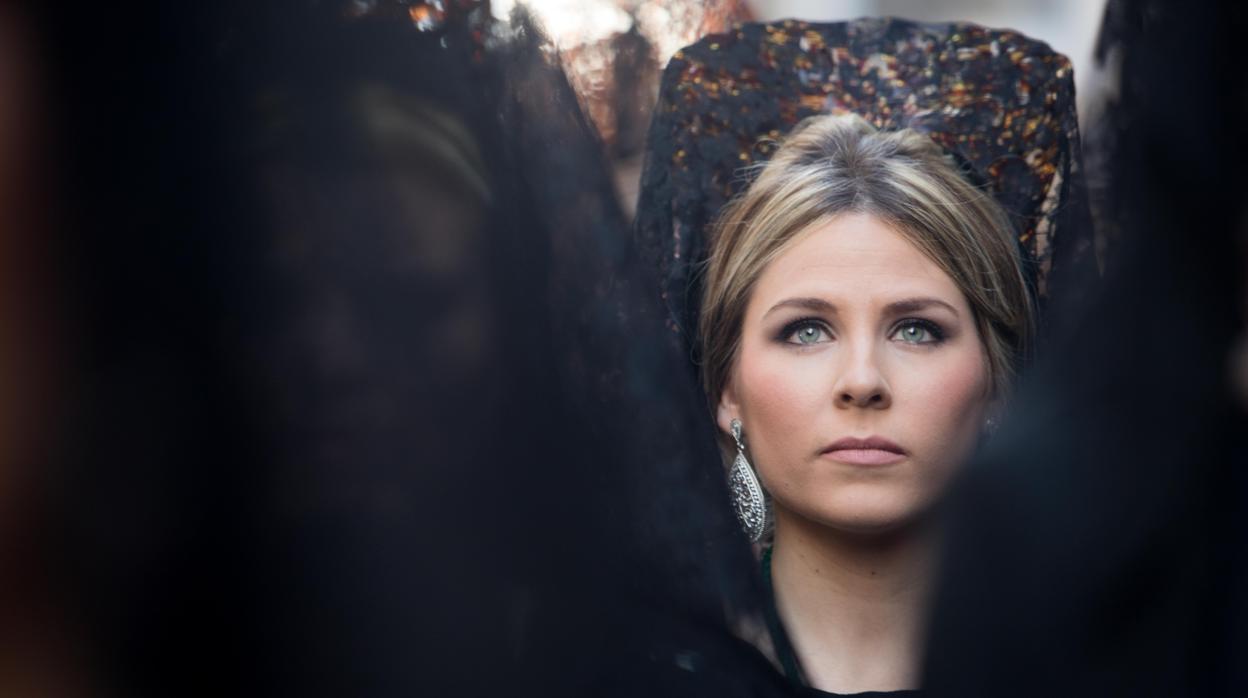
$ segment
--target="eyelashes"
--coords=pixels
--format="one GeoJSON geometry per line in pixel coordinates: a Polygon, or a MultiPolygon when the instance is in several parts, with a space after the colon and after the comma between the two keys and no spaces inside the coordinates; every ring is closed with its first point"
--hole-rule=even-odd
{"type": "Polygon", "coordinates": [[[803,346],[807,346],[832,340],[831,332],[826,323],[816,318],[804,317],[793,321],[785,325],[780,331],[777,338],[781,342],[803,346]]]}
{"type": "MultiPolygon", "coordinates": [[[[946,340],[947,334],[944,328],[936,322],[922,318],[907,318],[898,322],[890,329],[888,339],[910,345],[938,345],[946,340]]],[[[792,321],[783,326],[777,335],[776,340],[787,344],[806,346],[824,343],[835,339],[828,324],[821,319],[813,317],[804,317],[792,321]]]]}
{"type": "Polygon", "coordinates": [[[892,337],[907,344],[938,344],[944,341],[946,336],[944,330],[937,324],[931,321],[919,318],[910,318],[902,321],[897,325],[892,337]]]}

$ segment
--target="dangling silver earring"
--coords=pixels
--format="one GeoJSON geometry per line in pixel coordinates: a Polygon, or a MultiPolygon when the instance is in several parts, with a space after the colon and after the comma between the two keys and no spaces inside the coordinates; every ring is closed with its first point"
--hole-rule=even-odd
{"type": "Polygon", "coordinates": [[[741,438],[742,426],[739,420],[733,419],[731,423],[731,432],[737,448],[737,452],[729,478],[729,485],[737,518],[752,542],[757,542],[763,537],[766,521],[766,511],[763,492],[758,480],[750,464],[746,458],[741,438]]]}

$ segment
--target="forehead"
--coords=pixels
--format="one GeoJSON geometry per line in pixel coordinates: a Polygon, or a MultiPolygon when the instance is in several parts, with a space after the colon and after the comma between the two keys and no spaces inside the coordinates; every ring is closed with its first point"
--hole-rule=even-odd
{"type": "Polygon", "coordinates": [[[884,303],[900,298],[922,295],[935,297],[955,305],[966,303],[962,293],[952,278],[891,225],[870,214],[845,214],[819,224],[806,232],[765,268],[754,290],[754,302],[777,301],[790,296],[807,296],[820,297],[849,305],[884,303]]]}

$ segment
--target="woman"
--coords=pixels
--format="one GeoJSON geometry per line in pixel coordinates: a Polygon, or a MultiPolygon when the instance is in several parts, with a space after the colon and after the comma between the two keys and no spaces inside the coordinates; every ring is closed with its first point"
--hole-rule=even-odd
{"type": "Polygon", "coordinates": [[[774,520],[774,542],[764,560],[774,587],[776,608],[792,646],[778,636],[778,654],[788,673],[820,689],[844,693],[917,687],[922,619],[931,571],[932,533],[930,512],[953,471],[987,431],[1023,355],[1032,322],[1031,305],[1009,222],[996,201],[964,180],[934,142],[913,131],[880,132],[857,116],[812,117],[790,136],[747,191],[726,208],[712,235],[700,325],[703,382],[725,440],[737,454],[731,475],[738,515],[756,540],[764,535],[765,520],[774,520]],[[759,483],[770,498],[770,512],[763,507],[759,483]]]}
{"type": "Polygon", "coordinates": [[[1034,331],[1036,309],[1057,286],[1074,285],[1090,271],[1071,69],[1065,58],[1020,34],[963,24],[919,24],[902,20],[862,20],[832,24],[794,22],[741,26],[731,35],[710,37],[676,54],[668,66],[652,131],[637,224],[639,242],[657,267],[672,326],[692,353],[731,464],[728,486],[749,537],[763,542],[762,577],[774,603],[769,623],[776,663],[799,686],[841,693],[917,688],[936,529],[932,515],[952,474],[993,426],[1034,331]],[[759,174],[752,180],[738,176],[743,164],[759,174]]]}

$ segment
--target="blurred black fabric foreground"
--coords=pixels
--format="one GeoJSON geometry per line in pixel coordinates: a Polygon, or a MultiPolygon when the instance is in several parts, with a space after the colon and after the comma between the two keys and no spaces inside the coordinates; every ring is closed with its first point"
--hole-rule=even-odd
{"type": "MultiPolygon", "coordinates": [[[[741,634],[759,622],[754,563],[732,518],[703,403],[667,336],[653,283],[635,257],[594,136],[530,27],[495,28],[467,2],[447,2],[435,22],[403,2],[283,2],[30,6],[46,41],[61,184],[55,259],[66,266],[61,313],[76,328],[67,423],[61,427],[59,561],[70,586],[62,598],[87,628],[83,685],[89,695],[783,695],[788,686],[741,634]]],[[[1242,76],[1230,5],[1112,2],[1109,42],[1123,52],[1124,89],[1114,115],[1113,199],[1124,242],[1104,295],[1071,311],[1018,401],[1018,413],[965,481],[933,637],[927,677],[937,695],[1228,694],[1244,685],[1245,613],[1242,422],[1227,398],[1227,348],[1241,316],[1242,76]]]]}
{"type": "Polygon", "coordinates": [[[64,250],[72,265],[68,310],[82,326],[64,492],[69,499],[65,548],[91,650],[86,683],[99,695],[779,695],[785,683],[736,630],[760,626],[753,560],[734,522],[701,398],[666,337],[658,301],[633,252],[596,139],[528,21],[497,27],[471,2],[448,2],[434,19],[401,2],[290,2],[51,8],[41,18],[50,38],[63,158],[64,250]]]}
{"type": "Polygon", "coordinates": [[[1187,3],[1156,0],[1110,0],[1100,50],[1121,60],[1121,92],[1087,146],[1108,149],[1109,223],[1119,227],[1123,248],[1112,258],[1104,290],[1094,297],[1072,298],[1053,311],[1059,328],[1028,377],[1011,418],[969,472],[950,508],[954,521],[927,659],[927,687],[938,696],[999,695],[1248,695],[1248,485],[1244,411],[1232,402],[1232,346],[1244,320],[1245,125],[1244,9],[1239,3],[1187,3]]]}

